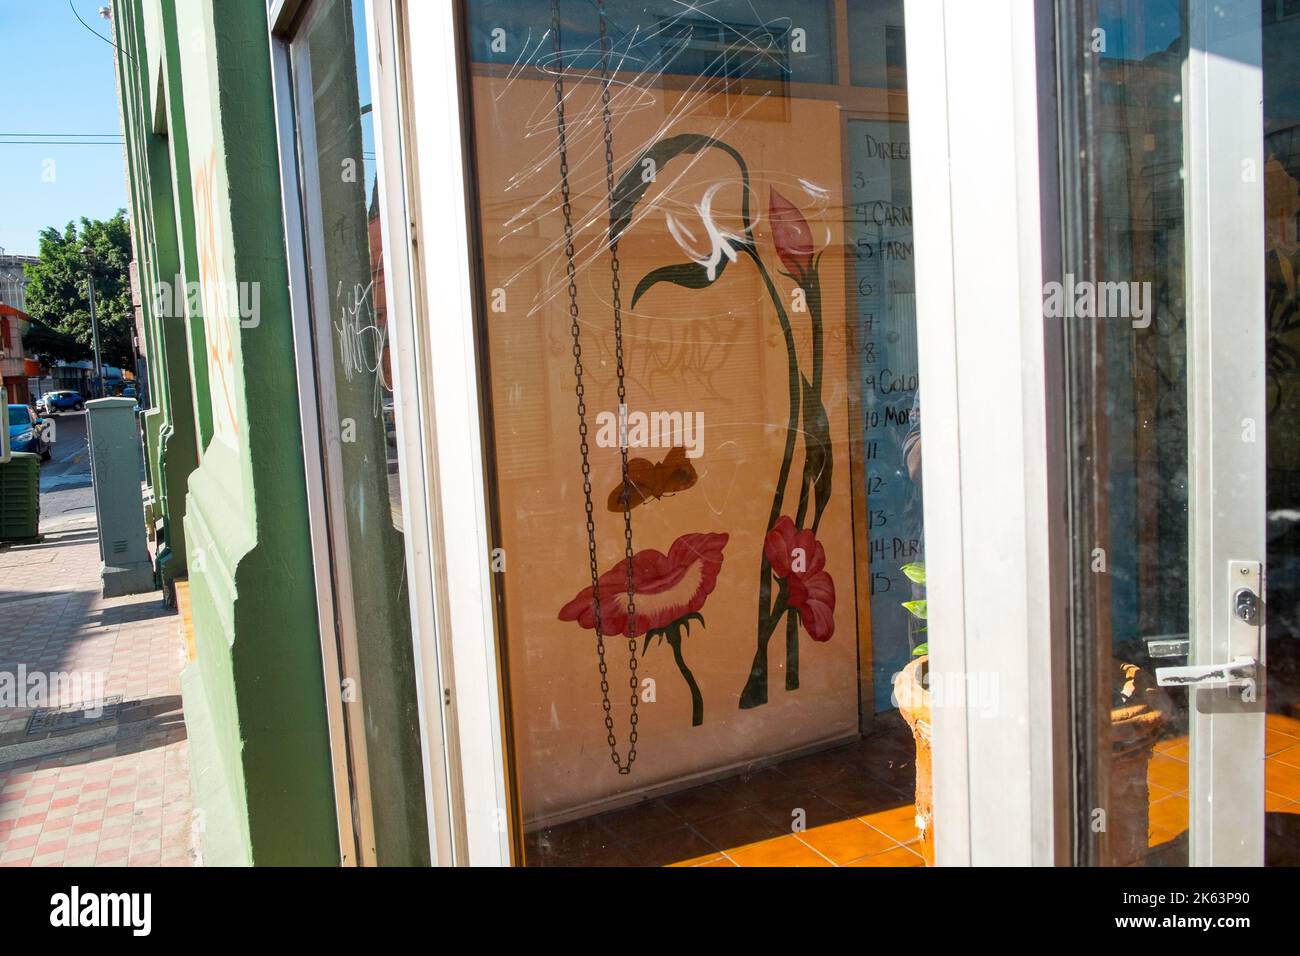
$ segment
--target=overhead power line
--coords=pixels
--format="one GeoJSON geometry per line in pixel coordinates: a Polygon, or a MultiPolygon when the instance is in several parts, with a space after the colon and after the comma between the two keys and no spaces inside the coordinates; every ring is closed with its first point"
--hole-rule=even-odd
{"type": "Polygon", "coordinates": [[[82,18],[73,5],[72,0],[68,0],[69,8],[76,18],[86,30],[110,45],[134,61],[134,58],[126,51],[116,44],[113,40],[90,27],[82,18]]]}
{"type": "Polygon", "coordinates": [[[105,133],[70,133],[48,132],[0,132],[0,137],[39,137],[46,138],[59,137],[84,138],[88,139],[110,137],[121,139],[121,132],[105,133]]]}
{"type": "Polygon", "coordinates": [[[123,142],[119,139],[115,141],[109,140],[95,140],[91,141],[65,140],[17,139],[6,139],[0,138],[0,146],[7,145],[35,145],[68,146],[74,145],[121,146],[123,142]]]}

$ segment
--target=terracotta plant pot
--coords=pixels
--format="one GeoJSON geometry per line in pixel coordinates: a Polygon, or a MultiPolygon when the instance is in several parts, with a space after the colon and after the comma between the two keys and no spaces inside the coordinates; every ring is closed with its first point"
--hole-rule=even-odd
{"type": "Polygon", "coordinates": [[[916,753],[915,820],[921,839],[921,852],[928,867],[934,865],[934,835],[932,773],[932,734],[930,694],[923,682],[928,669],[928,657],[922,656],[909,663],[896,677],[894,683],[894,698],[902,715],[913,732],[916,753]]]}
{"type": "MultiPolygon", "coordinates": [[[[1147,772],[1153,749],[1172,713],[1169,698],[1150,676],[1135,665],[1115,661],[1113,674],[1114,688],[1111,728],[1112,759],[1110,769],[1109,803],[1106,819],[1112,865],[1130,865],[1143,859],[1148,849],[1149,790],[1147,772]]],[[[894,682],[894,696],[901,714],[913,732],[916,751],[915,820],[921,839],[921,852],[928,866],[934,864],[934,822],[933,813],[931,697],[924,683],[928,670],[928,656],[914,659],[899,673],[894,682]]]]}
{"type": "Polygon", "coordinates": [[[1113,674],[1114,688],[1111,715],[1111,758],[1108,806],[1106,820],[1111,865],[1131,865],[1143,859],[1148,851],[1149,798],[1148,767],[1154,747],[1173,711],[1168,696],[1147,673],[1134,665],[1115,661],[1113,674]]]}

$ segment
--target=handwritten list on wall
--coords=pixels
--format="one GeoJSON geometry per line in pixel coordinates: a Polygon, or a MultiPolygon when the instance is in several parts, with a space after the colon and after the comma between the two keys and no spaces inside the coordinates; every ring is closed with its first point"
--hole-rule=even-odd
{"type": "Polygon", "coordinates": [[[857,340],[864,432],[862,444],[866,478],[875,708],[879,711],[890,708],[891,677],[909,661],[912,647],[926,639],[901,603],[919,595],[900,569],[906,563],[924,560],[920,475],[909,475],[906,452],[919,438],[920,426],[909,140],[907,123],[854,119],[847,125],[850,145],[850,238],[856,278],[857,340]]]}

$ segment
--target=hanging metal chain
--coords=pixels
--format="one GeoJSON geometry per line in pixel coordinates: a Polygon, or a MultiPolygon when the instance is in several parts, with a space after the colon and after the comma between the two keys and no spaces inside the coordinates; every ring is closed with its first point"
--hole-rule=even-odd
{"type": "MultiPolygon", "coordinates": [[[[624,538],[627,575],[627,635],[629,655],[630,723],[626,763],[619,754],[614,728],[604,641],[604,624],[599,592],[599,568],[595,529],[582,357],[581,331],[577,293],[574,236],[569,175],[563,77],[563,52],[560,27],[559,0],[551,0],[553,41],[556,58],[555,71],[556,125],[560,166],[566,266],[580,444],[583,493],[592,591],[592,601],[604,722],[611,759],[620,774],[629,774],[636,757],[638,734],[638,690],[632,531],[629,496],[623,495],[624,538]]],[[[610,105],[609,51],[604,0],[598,0],[601,55],[602,109],[605,149],[607,190],[611,203],[614,189],[613,154],[610,105]]],[[[626,401],[618,247],[618,237],[610,237],[617,386],[620,415],[626,401]]],[[[628,448],[620,433],[622,488],[626,489],[628,478],[628,448]]]]}

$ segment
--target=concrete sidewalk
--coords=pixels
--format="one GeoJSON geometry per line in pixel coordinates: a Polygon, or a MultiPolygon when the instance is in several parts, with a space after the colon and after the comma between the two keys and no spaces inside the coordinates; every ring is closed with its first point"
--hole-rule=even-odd
{"type": "Polygon", "coordinates": [[[106,600],[100,596],[99,553],[92,511],[90,516],[64,517],[43,525],[44,541],[0,549],[0,866],[49,865],[195,865],[198,861],[193,831],[185,730],[180,704],[179,675],[185,655],[176,612],[162,608],[161,591],[106,600]],[[44,699],[32,692],[39,682],[50,686],[44,699]]]}

